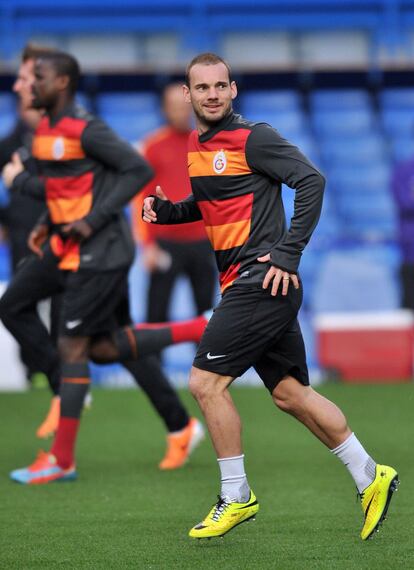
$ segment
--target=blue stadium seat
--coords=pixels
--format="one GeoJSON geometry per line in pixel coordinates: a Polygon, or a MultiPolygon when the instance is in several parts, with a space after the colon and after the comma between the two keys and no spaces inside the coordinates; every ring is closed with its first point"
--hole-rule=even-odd
{"type": "Polygon", "coordinates": [[[279,113],[285,111],[299,111],[301,108],[301,99],[299,93],[293,90],[269,90],[265,91],[250,91],[243,94],[241,98],[241,113],[250,119],[250,113],[258,114],[261,112],[272,112],[279,113]]]}
{"type": "Polygon", "coordinates": [[[382,108],[395,109],[414,109],[414,88],[388,88],[382,90],[379,95],[380,104],[382,108]]]}
{"type": "Polygon", "coordinates": [[[2,114],[0,110],[1,121],[0,119],[0,138],[1,138],[9,134],[12,130],[16,122],[16,115],[11,113],[7,114],[2,114]]]}
{"type": "Polygon", "coordinates": [[[381,111],[381,118],[382,124],[385,131],[390,137],[401,136],[407,136],[414,134],[414,107],[410,109],[393,109],[395,108],[390,109],[386,108],[381,111]]]}
{"type": "Polygon", "coordinates": [[[161,116],[157,113],[148,112],[146,113],[131,113],[133,114],[117,113],[112,112],[102,114],[102,119],[106,121],[111,128],[121,137],[131,142],[137,141],[153,130],[159,127],[162,121],[161,116]]]}
{"type": "Polygon", "coordinates": [[[294,110],[289,110],[282,112],[278,112],[270,109],[262,110],[256,109],[255,111],[251,111],[247,116],[248,120],[255,122],[266,122],[278,130],[283,137],[290,139],[296,134],[305,133],[307,129],[307,123],[305,115],[302,111],[294,110]]]}
{"type": "Polygon", "coordinates": [[[315,111],[334,110],[369,110],[372,106],[370,97],[367,91],[360,89],[328,89],[324,90],[316,90],[310,93],[309,98],[311,109],[315,111]]]}
{"type": "Polygon", "coordinates": [[[382,258],[378,254],[378,250],[371,250],[370,246],[331,251],[322,262],[321,266],[316,278],[316,282],[311,299],[311,307],[316,312],[345,311],[367,311],[390,310],[399,308],[400,295],[397,274],[394,266],[390,264],[386,257],[382,258]]]}
{"type": "Polygon", "coordinates": [[[390,165],[386,162],[373,162],[368,164],[361,164],[357,166],[352,165],[350,166],[332,166],[329,170],[329,179],[337,194],[341,193],[346,194],[355,191],[366,194],[375,194],[380,190],[388,191],[390,180],[390,165]]]}
{"type": "Polygon", "coordinates": [[[392,138],[390,142],[392,158],[396,162],[407,160],[414,157],[414,133],[409,135],[401,136],[397,136],[392,138]]]}
{"type": "Polygon", "coordinates": [[[338,198],[338,207],[340,216],[344,223],[344,237],[354,241],[356,239],[361,240],[376,241],[383,240],[395,240],[397,233],[397,215],[394,201],[389,192],[382,191],[369,195],[356,192],[349,192],[341,194],[338,198]]]}
{"type": "Polygon", "coordinates": [[[0,93],[0,115],[8,114],[13,115],[15,115],[16,111],[16,98],[13,94],[9,93],[0,93]]]}
{"type": "Polygon", "coordinates": [[[385,189],[379,189],[373,193],[366,193],[363,191],[348,191],[340,193],[337,198],[337,202],[341,213],[350,218],[367,219],[376,219],[377,217],[392,218],[395,214],[395,204],[391,193],[385,189]]]}
{"type": "Polygon", "coordinates": [[[318,168],[320,165],[320,154],[318,145],[314,137],[310,134],[304,131],[296,131],[298,132],[286,133],[280,133],[291,143],[298,147],[301,152],[314,163],[318,168]]]}
{"type": "Polygon", "coordinates": [[[335,165],[348,164],[352,163],[354,165],[361,164],[373,161],[378,162],[386,160],[388,150],[382,137],[380,137],[372,133],[368,133],[355,137],[333,137],[327,134],[319,139],[321,155],[326,162],[335,165]]]}
{"type": "Polygon", "coordinates": [[[335,110],[318,110],[313,112],[311,117],[314,128],[316,132],[319,136],[323,136],[327,134],[334,136],[353,135],[358,136],[362,134],[375,133],[376,123],[374,114],[369,110],[335,110]]]}
{"type": "Polygon", "coordinates": [[[105,115],[111,113],[138,114],[149,113],[158,113],[160,110],[160,102],[158,97],[153,93],[140,92],[126,93],[111,92],[102,94],[97,97],[97,110],[100,115],[105,115]]]}

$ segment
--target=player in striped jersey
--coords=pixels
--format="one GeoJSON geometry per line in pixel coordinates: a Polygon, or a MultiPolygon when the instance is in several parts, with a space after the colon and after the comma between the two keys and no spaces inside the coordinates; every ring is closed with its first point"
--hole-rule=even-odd
{"type": "Polygon", "coordinates": [[[215,252],[223,295],[203,335],[191,370],[190,388],[204,415],[217,456],[221,474],[220,498],[203,520],[189,531],[192,538],[208,538],[223,535],[237,525],[254,517],[260,507],[249,485],[245,471],[241,437],[241,421],[228,390],[233,381],[251,366],[255,368],[278,407],[300,421],[348,467],[360,494],[365,519],[361,537],[365,539],[372,535],[384,518],[390,499],[398,481],[394,468],[378,464],[370,457],[349,427],[341,409],[310,388],[303,340],[297,317],[302,300],[302,285],[298,271],[301,254],[318,222],[325,183],[324,178],[302,153],[267,124],[250,122],[232,111],[232,101],[238,96],[228,63],[214,54],[206,53],[194,58],[188,66],[184,97],[193,107],[198,128],[190,136],[188,162],[193,194],[177,205],[168,201],[159,187],[156,196],[145,198],[142,218],[149,223],[184,223],[202,219],[215,252]],[[282,182],[295,189],[295,209],[289,228],[286,224],[281,193],[282,182]]]}

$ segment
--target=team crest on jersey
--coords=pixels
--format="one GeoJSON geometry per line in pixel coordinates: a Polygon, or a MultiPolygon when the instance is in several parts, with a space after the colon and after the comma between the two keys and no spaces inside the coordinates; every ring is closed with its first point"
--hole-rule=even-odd
{"type": "Polygon", "coordinates": [[[227,160],[225,154],[225,152],[221,150],[221,151],[217,152],[214,157],[213,160],[213,168],[215,173],[218,174],[222,174],[225,170],[227,166],[227,160]]]}
{"type": "Polygon", "coordinates": [[[63,158],[65,151],[64,139],[62,137],[58,137],[54,142],[53,144],[52,151],[54,159],[58,160],[63,158]]]}

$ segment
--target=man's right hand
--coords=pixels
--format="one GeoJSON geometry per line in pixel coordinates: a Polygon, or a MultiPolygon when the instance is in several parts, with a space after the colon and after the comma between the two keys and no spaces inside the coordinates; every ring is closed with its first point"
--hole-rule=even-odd
{"type": "MultiPolygon", "coordinates": [[[[153,209],[154,197],[150,196],[145,198],[143,202],[142,217],[143,220],[148,223],[154,223],[157,221],[157,217],[156,213],[153,209]]],[[[157,199],[164,200],[168,200],[167,196],[163,192],[160,186],[157,186],[155,191],[157,199]]]]}
{"type": "Polygon", "coordinates": [[[47,224],[40,224],[35,226],[29,235],[28,242],[28,246],[31,251],[41,258],[43,257],[43,252],[41,247],[46,240],[49,234],[49,228],[47,224]]]}

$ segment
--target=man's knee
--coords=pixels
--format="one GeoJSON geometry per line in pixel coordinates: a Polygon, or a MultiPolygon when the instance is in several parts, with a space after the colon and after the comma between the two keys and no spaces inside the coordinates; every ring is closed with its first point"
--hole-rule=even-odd
{"type": "Polygon", "coordinates": [[[63,336],[58,338],[58,344],[59,354],[62,361],[68,363],[77,363],[87,361],[89,353],[89,339],[84,337],[67,337],[63,336]]]}
{"type": "Polygon", "coordinates": [[[303,409],[305,401],[311,390],[310,386],[305,386],[291,376],[287,376],[278,383],[272,393],[272,397],[274,402],[279,409],[287,413],[295,414],[300,412],[303,409]]]}
{"type": "Polygon", "coordinates": [[[190,375],[189,386],[190,391],[194,398],[198,401],[207,399],[212,396],[227,389],[228,386],[231,381],[231,378],[224,377],[211,372],[192,367],[190,375]]]}
{"type": "Polygon", "coordinates": [[[13,324],[14,320],[19,313],[21,309],[21,303],[16,302],[15,296],[10,295],[8,290],[7,290],[0,299],[0,319],[6,327],[9,328],[9,324],[13,324]]]}

